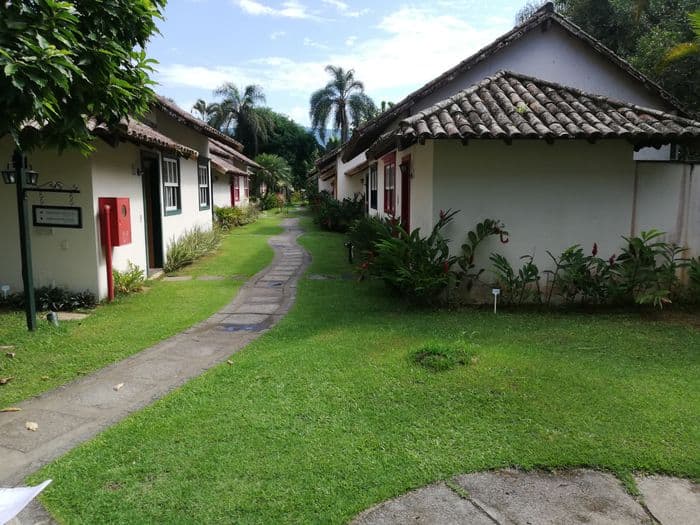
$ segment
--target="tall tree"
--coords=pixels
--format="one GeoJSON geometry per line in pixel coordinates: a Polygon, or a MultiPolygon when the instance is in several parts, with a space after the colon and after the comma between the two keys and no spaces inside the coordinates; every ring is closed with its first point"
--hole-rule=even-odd
{"type": "Polygon", "coordinates": [[[332,77],[325,87],[313,93],[310,100],[310,116],[313,130],[317,131],[323,142],[330,122],[332,121],[332,129],[340,132],[342,143],[348,142],[350,127],[356,127],[376,113],[376,106],[370,97],[364,93],[364,87],[363,83],[355,79],[354,70],[345,70],[341,67],[329,65],[324,70],[332,77]]]}
{"type": "Polygon", "coordinates": [[[191,110],[195,115],[205,122],[209,122],[212,113],[212,109],[211,105],[207,103],[204,99],[198,99],[193,106],[191,110]]]}
{"type": "Polygon", "coordinates": [[[688,14],[698,9],[698,0],[638,0],[632,1],[610,0],[555,0],[556,9],[645,74],[659,83],[679,100],[683,106],[691,111],[700,111],[700,77],[697,73],[700,69],[700,54],[687,53],[674,61],[666,61],[667,55],[680,44],[693,42],[696,37],[688,14]]]}
{"type": "Polygon", "coordinates": [[[232,123],[236,123],[235,135],[249,133],[253,140],[253,154],[257,156],[259,149],[259,142],[268,138],[273,125],[267,113],[259,110],[259,105],[265,103],[265,97],[262,87],[255,85],[247,85],[242,92],[232,82],[227,82],[215,90],[215,95],[223,99],[212,107],[216,122],[223,131],[232,132],[232,123]]]}
{"type": "MultiPolygon", "coordinates": [[[[286,116],[275,112],[268,108],[262,108],[258,111],[267,112],[273,124],[273,129],[268,138],[260,143],[260,153],[267,153],[279,155],[287,160],[291,167],[294,187],[299,188],[304,186],[310,168],[319,148],[318,143],[313,135],[304,128],[286,116]]],[[[252,139],[246,136],[240,136],[239,140],[247,147],[252,147],[252,139]]]]}
{"type": "Polygon", "coordinates": [[[37,146],[76,147],[88,152],[93,137],[88,124],[89,117],[97,116],[110,126],[128,115],[138,116],[146,112],[153,95],[149,76],[153,62],[146,57],[145,46],[156,29],[156,22],[160,17],[167,0],[112,0],[108,3],[89,0],[57,1],[49,0],[0,1],[0,93],[0,136],[10,134],[18,148],[27,151],[37,146]],[[28,122],[40,123],[40,126],[26,126],[28,122]]]}

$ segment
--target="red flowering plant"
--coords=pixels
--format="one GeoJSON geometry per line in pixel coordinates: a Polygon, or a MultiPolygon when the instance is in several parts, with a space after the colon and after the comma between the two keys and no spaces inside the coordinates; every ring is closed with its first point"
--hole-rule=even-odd
{"type": "Polygon", "coordinates": [[[598,257],[599,249],[597,243],[593,243],[590,255],[586,254],[581,246],[577,244],[565,249],[559,257],[555,257],[551,252],[547,251],[547,253],[554,263],[554,270],[545,271],[550,277],[546,300],[547,304],[551,304],[552,298],[555,290],[567,305],[579,302],[583,304],[598,304],[606,301],[609,294],[609,285],[615,262],[615,255],[606,260],[598,257]]]}

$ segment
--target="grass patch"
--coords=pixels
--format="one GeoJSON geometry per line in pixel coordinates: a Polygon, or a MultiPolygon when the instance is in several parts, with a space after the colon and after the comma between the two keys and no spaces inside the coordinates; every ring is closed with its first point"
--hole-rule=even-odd
{"type": "Polygon", "coordinates": [[[468,365],[474,356],[463,348],[446,346],[443,344],[430,344],[411,352],[411,358],[413,362],[425,368],[434,372],[439,372],[451,370],[459,366],[468,365]]]}
{"type": "Polygon", "coordinates": [[[27,333],[23,312],[0,313],[0,345],[14,346],[15,357],[11,359],[0,354],[0,377],[13,377],[12,381],[0,387],[0,408],[46,391],[131,355],[181,331],[206,318],[229,302],[240,288],[244,278],[257,272],[271,262],[273,252],[267,243],[268,236],[281,232],[278,218],[266,218],[253,225],[241,228],[225,236],[217,252],[198,261],[181,273],[195,276],[204,275],[240,276],[241,280],[169,282],[147,282],[147,291],[118,299],[113,303],[100,306],[86,320],[78,322],[63,322],[57,329],[42,320],[36,333],[27,333]]]}
{"type": "MultiPolygon", "coordinates": [[[[529,469],[589,466],[621,474],[634,471],[658,472],[700,478],[700,331],[692,327],[643,320],[637,315],[600,315],[545,313],[502,313],[497,316],[485,311],[433,311],[407,308],[386,293],[381,283],[337,280],[301,280],[295,309],[274,329],[231,358],[233,364],[217,367],[75,450],[33,476],[31,481],[54,478],[42,500],[61,521],[73,523],[231,523],[343,523],[368,506],[421,486],[465,472],[513,466],[529,469]],[[478,362],[439,375],[419,367],[406,358],[410,350],[433,344],[462,348],[479,356],[478,362]]],[[[310,272],[339,274],[348,270],[342,254],[342,236],[311,230],[301,239],[315,257],[310,272]]]]}

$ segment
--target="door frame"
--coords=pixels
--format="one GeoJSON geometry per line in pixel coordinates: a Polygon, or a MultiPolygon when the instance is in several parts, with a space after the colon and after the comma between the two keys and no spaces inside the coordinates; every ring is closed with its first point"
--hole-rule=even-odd
{"type": "Polygon", "coordinates": [[[400,218],[402,227],[408,232],[410,232],[410,224],[411,206],[410,202],[411,194],[411,154],[403,157],[400,165],[401,179],[401,203],[400,218]]]}
{"type": "Polygon", "coordinates": [[[164,264],[163,233],[161,197],[161,181],[160,158],[156,152],[141,151],[140,160],[142,175],[142,187],[144,218],[145,241],[147,269],[162,268],[164,264]],[[150,171],[147,167],[147,161],[152,161],[150,171]]]}

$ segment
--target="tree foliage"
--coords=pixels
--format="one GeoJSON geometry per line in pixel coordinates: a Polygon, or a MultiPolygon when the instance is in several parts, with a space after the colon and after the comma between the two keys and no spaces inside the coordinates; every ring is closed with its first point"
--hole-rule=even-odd
{"type": "Polygon", "coordinates": [[[259,142],[268,139],[273,127],[273,123],[266,112],[260,110],[260,104],[264,104],[266,100],[262,87],[257,85],[248,85],[241,91],[232,82],[227,82],[215,90],[214,95],[222,97],[221,101],[205,107],[208,112],[209,124],[238,138],[244,134],[252,138],[252,151],[255,156],[259,149],[259,142]]]}
{"type": "Polygon", "coordinates": [[[347,142],[351,127],[357,127],[363,122],[373,117],[377,112],[376,106],[370,97],[364,93],[364,84],[355,78],[353,69],[345,71],[342,67],[329,65],[324,69],[332,77],[325,87],[314,92],[310,99],[310,116],[313,130],[318,132],[321,140],[325,141],[326,130],[331,122],[332,129],[340,132],[342,144],[347,142]]]}
{"type": "Polygon", "coordinates": [[[278,155],[272,154],[264,153],[257,156],[254,160],[263,168],[256,173],[254,181],[254,186],[258,192],[263,182],[267,187],[267,191],[281,191],[291,189],[293,186],[292,171],[286,159],[278,155]]]}
{"type": "MultiPolygon", "coordinates": [[[[318,157],[319,146],[314,136],[303,127],[286,116],[275,112],[268,108],[264,108],[260,110],[266,112],[273,124],[273,128],[267,139],[260,144],[260,153],[267,153],[279,155],[288,161],[291,169],[293,185],[296,189],[304,187],[308,173],[312,170],[314,160],[318,157]]],[[[250,141],[248,137],[239,137],[241,141],[247,148],[250,141]]]]}
{"type": "Polygon", "coordinates": [[[700,110],[700,55],[696,53],[679,54],[674,61],[667,60],[667,55],[680,45],[697,42],[697,36],[690,15],[700,7],[700,0],[556,0],[555,5],[560,12],[652,79],[656,80],[688,109],[692,111],[700,110]]]}
{"type": "Polygon", "coordinates": [[[144,49],[151,35],[157,31],[156,24],[167,0],[77,0],[69,1],[47,0],[0,1],[0,94],[0,136],[10,134],[18,147],[26,151],[38,146],[55,146],[61,149],[73,146],[89,152],[92,136],[86,120],[93,116],[113,126],[128,114],[137,116],[146,112],[152,96],[150,75],[154,61],[147,59],[144,49]]]}

